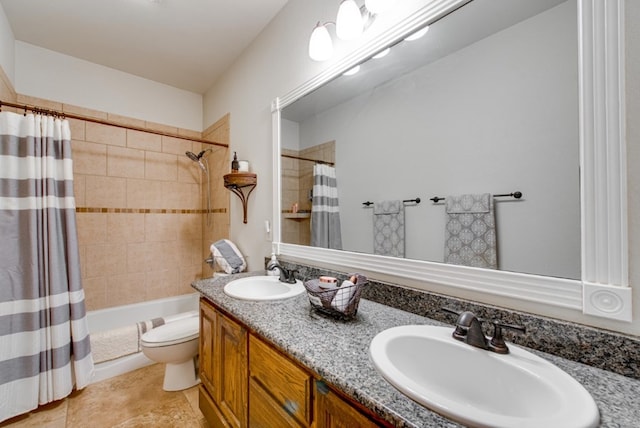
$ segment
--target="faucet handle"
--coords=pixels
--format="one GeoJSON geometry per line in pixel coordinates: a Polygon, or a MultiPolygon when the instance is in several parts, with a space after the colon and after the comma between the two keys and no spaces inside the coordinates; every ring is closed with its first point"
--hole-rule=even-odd
{"type": "Polygon", "coordinates": [[[510,352],[502,336],[502,329],[504,328],[516,331],[523,333],[526,333],[526,328],[523,326],[508,324],[503,323],[499,321],[493,321],[494,327],[494,332],[493,337],[489,340],[489,349],[494,352],[501,354],[506,354],[510,352]]]}

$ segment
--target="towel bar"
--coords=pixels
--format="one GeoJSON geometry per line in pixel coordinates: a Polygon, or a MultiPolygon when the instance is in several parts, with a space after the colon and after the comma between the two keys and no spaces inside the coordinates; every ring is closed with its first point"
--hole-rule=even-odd
{"type": "MultiPolygon", "coordinates": [[[[493,197],[512,197],[516,199],[520,199],[523,195],[520,191],[510,193],[506,194],[494,194],[493,197]]],[[[445,198],[443,197],[438,197],[436,196],[429,199],[435,203],[445,200],[445,198]]]]}
{"type": "MultiPolygon", "coordinates": [[[[404,200],[401,202],[405,203],[410,203],[412,202],[418,204],[422,201],[421,200],[419,197],[414,199],[404,200]]],[[[368,207],[374,204],[374,202],[368,201],[364,202],[362,204],[368,207]]]]}

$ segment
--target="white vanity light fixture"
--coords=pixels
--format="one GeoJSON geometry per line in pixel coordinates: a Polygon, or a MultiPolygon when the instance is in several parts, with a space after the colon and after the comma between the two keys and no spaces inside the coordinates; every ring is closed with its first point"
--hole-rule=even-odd
{"type": "Polygon", "coordinates": [[[421,38],[422,37],[429,31],[429,26],[426,26],[421,29],[408,36],[403,40],[408,41],[414,41],[421,38]]]}
{"type": "MultiPolygon", "coordinates": [[[[364,33],[374,20],[375,14],[365,6],[359,7],[355,0],[342,0],[339,7],[336,22],[328,22],[324,24],[318,22],[312,33],[309,43],[309,55],[311,59],[318,61],[324,61],[330,58],[333,52],[333,44],[330,36],[327,30],[327,24],[334,24],[336,27],[336,34],[339,39],[347,41],[356,39],[364,33]]],[[[373,3],[392,3],[393,0],[378,0],[373,3]]]]}
{"type": "Polygon", "coordinates": [[[353,40],[359,37],[364,32],[364,26],[362,14],[359,8],[354,0],[342,0],[341,4],[340,4],[336,20],[336,33],[339,38],[343,40],[353,40]]]}
{"type": "Polygon", "coordinates": [[[327,28],[328,23],[322,24],[319,21],[310,36],[308,52],[310,58],[316,61],[324,61],[330,59],[333,53],[333,43],[327,28]]]}

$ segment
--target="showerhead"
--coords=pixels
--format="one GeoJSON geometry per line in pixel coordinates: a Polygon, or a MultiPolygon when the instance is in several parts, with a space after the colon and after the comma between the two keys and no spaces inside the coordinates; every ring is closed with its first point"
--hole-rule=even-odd
{"type": "Polygon", "coordinates": [[[198,161],[202,158],[204,154],[209,152],[213,150],[210,149],[204,149],[206,150],[202,150],[197,156],[195,153],[188,151],[184,153],[192,160],[197,162],[198,161]]]}
{"type": "Polygon", "coordinates": [[[185,153],[188,158],[196,162],[200,162],[200,158],[203,152],[202,151],[200,155],[197,155],[190,151],[185,152],[185,153]]]}
{"type": "Polygon", "coordinates": [[[202,171],[208,174],[208,170],[204,163],[202,161],[202,157],[209,149],[201,151],[198,155],[197,155],[192,152],[188,151],[186,152],[185,153],[187,157],[195,162],[197,162],[202,171]]]}
{"type": "Polygon", "coordinates": [[[206,191],[207,199],[207,225],[210,225],[211,219],[211,205],[210,186],[211,178],[209,172],[208,160],[202,156],[206,155],[205,154],[212,151],[212,149],[206,149],[201,151],[198,155],[190,151],[186,151],[185,154],[187,157],[198,164],[201,170],[205,173],[207,180],[207,193],[206,191]]]}

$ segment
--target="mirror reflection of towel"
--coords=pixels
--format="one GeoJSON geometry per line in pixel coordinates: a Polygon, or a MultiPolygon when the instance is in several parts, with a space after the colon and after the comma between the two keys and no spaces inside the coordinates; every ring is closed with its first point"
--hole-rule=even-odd
{"type": "Polygon", "coordinates": [[[488,193],[482,194],[470,194],[446,197],[446,213],[447,217],[445,234],[444,263],[492,269],[497,269],[497,248],[495,218],[492,196],[488,193]]]}
{"type": "Polygon", "coordinates": [[[405,224],[404,203],[399,200],[378,202],[374,204],[373,219],[373,254],[397,257],[405,257],[405,224]]]}

